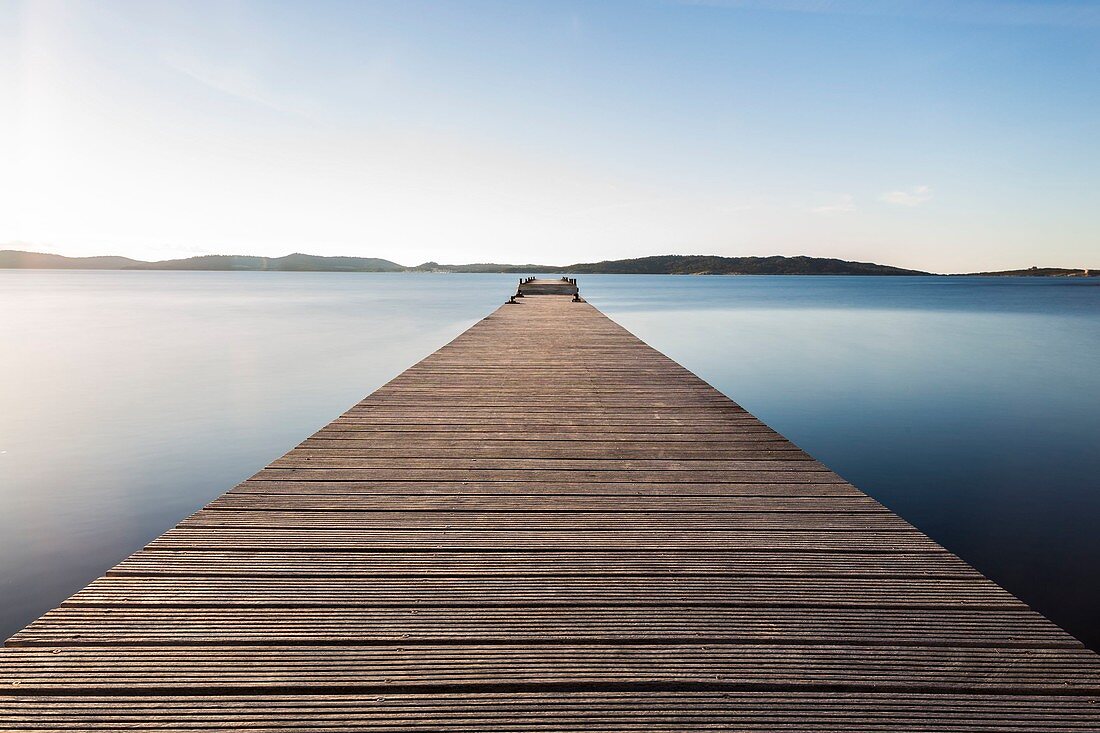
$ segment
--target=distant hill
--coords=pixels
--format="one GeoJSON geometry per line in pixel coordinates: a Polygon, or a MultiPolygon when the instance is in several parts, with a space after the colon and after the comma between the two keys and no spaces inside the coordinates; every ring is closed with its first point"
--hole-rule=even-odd
{"type": "Polygon", "coordinates": [[[866,262],[852,262],[819,258],[784,258],[778,255],[767,258],[721,258],[715,255],[689,254],[662,254],[633,260],[605,260],[601,262],[584,262],[568,265],[540,265],[532,264],[518,265],[487,263],[479,264],[451,265],[428,262],[409,268],[420,272],[486,272],[600,274],[660,275],[927,275],[928,273],[866,262]]]}
{"type": "Polygon", "coordinates": [[[301,254],[297,253],[277,258],[231,255],[207,255],[180,259],[149,262],[122,257],[108,256],[75,258],[58,255],[6,250],[0,250],[0,268],[45,269],[161,270],[250,271],[335,271],[358,272],[406,272],[406,267],[384,259],[352,257],[329,257],[301,254]]]}
{"type": "Polygon", "coordinates": [[[408,269],[401,265],[381,258],[341,257],[328,257],[296,253],[282,257],[274,258],[234,255],[209,255],[148,263],[144,261],[126,269],[174,270],[253,271],[316,271],[371,272],[400,272],[408,269]]]}
{"type": "Polygon", "coordinates": [[[565,267],[529,264],[521,265],[486,263],[480,263],[461,265],[440,264],[435,262],[428,262],[408,269],[409,271],[424,272],[473,273],[553,273],[566,272],[565,267]]]}
{"type": "Polygon", "coordinates": [[[770,257],[732,257],[689,255],[660,255],[640,258],[571,264],[567,266],[483,264],[459,265],[442,265],[433,261],[410,269],[421,271],[448,272],[512,273],[619,274],[660,274],[819,275],[924,275],[929,273],[870,263],[851,262],[837,259],[774,256],[770,257]]]}
{"type": "Polygon", "coordinates": [[[141,264],[138,260],[117,256],[69,257],[53,254],[38,253],[13,250],[0,250],[0,269],[106,269],[115,270],[141,264]]]}
{"type": "Polygon", "coordinates": [[[1047,268],[1032,267],[1027,269],[1015,270],[968,273],[962,276],[1021,276],[1044,277],[1100,277],[1100,270],[1086,269],[1047,268]]]}
{"type": "MultiPolygon", "coordinates": [[[[142,270],[371,272],[515,273],[606,274],[839,275],[911,276],[931,273],[871,263],[802,256],[728,257],[701,255],[665,255],[558,266],[553,265],[480,263],[455,265],[430,262],[410,267],[379,258],[317,256],[297,253],[275,258],[235,255],[208,255],[154,262],[111,256],[73,258],[59,255],[0,249],[0,268],[142,270]]],[[[1096,270],[1053,268],[1032,268],[1024,270],[972,273],[985,276],[1038,276],[1059,277],[1100,275],[1096,270]]]]}
{"type": "Polygon", "coordinates": [[[731,257],[688,255],[665,255],[640,258],[578,264],[563,268],[563,272],[572,273],[670,274],[797,275],[926,275],[930,273],[871,263],[855,262],[829,258],[771,256],[767,257],[731,257]]]}

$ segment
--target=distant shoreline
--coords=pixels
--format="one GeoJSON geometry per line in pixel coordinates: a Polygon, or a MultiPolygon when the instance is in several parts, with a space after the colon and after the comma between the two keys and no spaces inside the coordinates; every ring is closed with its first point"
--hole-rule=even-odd
{"type": "Polygon", "coordinates": [[[528,264],[519,265],[488,263],[452,265],[429,262],[412,267],[378,258],[316,256],[297,253],[277,258],[230,255],[209,255],[180,259],[151,262],[116,256],[76,257],[15,250],[0,250],[0,269],[191,271],[360,272],[407,272],[517,274],[658,274],[681,275],[824,275],[885,276],[1100,277],[1100,270],[1084,268],[1033,268],[1015,270],[941,274],[871,263],[801,256],[741,257],[726,257],[703,255],[665,255],[559,266],[528,264]]]}

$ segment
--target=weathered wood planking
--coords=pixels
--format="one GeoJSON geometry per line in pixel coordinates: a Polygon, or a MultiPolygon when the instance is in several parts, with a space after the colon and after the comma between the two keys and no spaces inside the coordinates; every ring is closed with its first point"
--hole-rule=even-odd
{"type": "Polygon", "coordinates": [[[623,692],[520,692],[502,695],[490,693],[289,695],[20,697],[6,701],[13,712],[5,717],[13,729],[96,730],[224,730],[226,721],[240,722],[242,729],[268,732],[296,730],[336,733],[351,731],[440,730],[449,731],[681,731],[686,730],[759,731],[840,731],[889,733],[939,730],[1020,733],[1086,732],[1095,730],[1095,707],[1084,697],[1068,696],[864,693],[807,691],[797,694],[758,692],[623,692]]]}
{"type": "Polygon", "coordinates": [[[555,281],[502,308],[346,412],[295,449],[178,525],[19,633],[0,652],[0,730],[231,729],[267,730],[774,730],[922,731],[933,730],[1079,731],[1100,729],[1100,660],[1090,651],[690,373],[571,295],[532,295],[564,286],[555,281]]]}

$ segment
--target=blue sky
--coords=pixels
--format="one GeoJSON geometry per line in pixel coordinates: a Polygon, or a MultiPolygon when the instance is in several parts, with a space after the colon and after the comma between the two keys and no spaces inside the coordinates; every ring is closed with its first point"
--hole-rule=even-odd
{"type": "Polygon", "coordinates": [[[558,263],[675,252],[733,255],[805,254],[867,260],[940,271],[1044,265],[1100,265],[1100,2],[872,2],[809,0],[682,2],[37,2],[0,3],[0,68],[5,113],[0,120],[0,243],[76,255],[114,253],[154,259],[211,252],[279,255],[294,251],[386,257],[403,263],[493,261],[558,263]]]}

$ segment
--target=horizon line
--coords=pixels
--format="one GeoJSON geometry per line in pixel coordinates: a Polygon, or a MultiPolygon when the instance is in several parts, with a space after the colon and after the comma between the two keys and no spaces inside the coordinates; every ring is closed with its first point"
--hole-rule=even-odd
{"type": "MultiPolygon", "coordinates": [[[[972,275],[1037,271],[1060,271],[1089,273],[1097,272],[1100,268],[1032,265],[1025,267],[965,272],[936,272],[896,266],[872,261],[805,255],[734,255],[669,253],[563,264],[517,263],[478,261],[463,263],[447,263],[430,260],[414,265],[408,265],[382,257],[363,255],[322,255],[296,251],[277,256],[267,255],[208,253],[157,260],[147,260],[116,254],[79,255],[75,256],[51,252],[3,248],[0,252],[62,258],[66,260],[82,261],[113,258],[126,260],[142,265],[156,265],[208,258],[249,258],[263,260],[280,260],[295,256],[320,259],[374,260],[399,267],[406,271],[413,271],[433,265],[443,268],[457,268],[487,266],[521,269],[525,268],[558,269],[565,271],[573,267],[598,265],[604,263],[617,263],[660,258],[711,258],[721,260],[792,260],[797,259],[824,262],[837,262],[855,265],[868,265],[918,275],[942,276],[972,275]]],[[[58,268],[11,267],[0,264],[0,269],[66,269],[58,268]]],[[[623,273],[610,272],[586,274],[692,274],[688,273],[623,273]]],[[[93,268],[98,269],[119,270],[125,268],[93,268]]],[[[450,273],[455,274],[488,274],[484,273],[450,273]]],[[[735,273],[701,273],[706,274],[739,274],[735,273]]]]}

